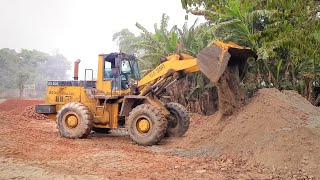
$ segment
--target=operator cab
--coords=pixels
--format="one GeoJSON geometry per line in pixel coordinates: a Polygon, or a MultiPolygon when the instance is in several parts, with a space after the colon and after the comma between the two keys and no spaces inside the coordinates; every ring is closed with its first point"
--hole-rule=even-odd
{"type": "Polygon", "coordinates": [[[124,90],[128,89],[130,85],[130,81],[136,81],[140,79],[139,71],[138,66],[137,60],[135,56],[122,53],[111,53],[104,56],[104,80],[107,80],[112,81],[112,89],[115,90],[124,90]]]}

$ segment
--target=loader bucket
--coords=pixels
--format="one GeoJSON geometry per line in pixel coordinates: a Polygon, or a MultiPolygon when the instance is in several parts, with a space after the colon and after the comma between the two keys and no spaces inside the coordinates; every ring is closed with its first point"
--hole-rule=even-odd
{"type": "Polygon", "coordinates": [[[233,66],[237,65],[239,68],[239,74],[240,80],[242,80],[247,71],[248,64],[247,63],[247,59],[251,57],[257,59],[257,54],[250,49],[239,46],[233,43],[226,44],[216,40],[213,44],[205,48],[198,54],[197,58],[198,66],[202,73],[206,75],[213,84],[216,84],[225,70],[227,66],[233,66]]]}

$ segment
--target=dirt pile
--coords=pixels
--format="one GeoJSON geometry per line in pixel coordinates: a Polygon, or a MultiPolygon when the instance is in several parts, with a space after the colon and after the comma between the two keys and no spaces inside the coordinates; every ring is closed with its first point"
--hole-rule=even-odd
{"type": "Polygon", "coordinates": [[[49,119],[48,116],[41,114],[36,113],[35,108],[35,106],[30,106],[26,108],[21,114],[21,116],[22,116],[33,119],[38,120],[42,120],[49,119]]]}
{"type": "Polygon", "coordinates": [[[44,101],[43,100],[27,99],[9,99],[1,103],[0,104],[0,112],[6,111],[4,112],[10,112],[12,114],[21,114],[27,107],[31,106],[35,106],[35,105],[44,103],[44,101]]]}
{"type": "Polygon", "coordinates": [[[217,113],[211,117],[201,118],[194,118],[188,133],[177,143],[173,146],[177,148],[189,148],[188,155],[217,157],[223,154],[227,154],[241,157],[250,161],[257,162],[272,167],[291,170],[295,172],[299,172],[311,174],[320,177],[320,153],[320,110],[298,94],[291,91],[285,91],[281,92],[275,89],[261,89],[250,101],[247,105],[242,108],[234,115],[226,119],[219,120],[217,113]]]}
{"type": "Polygon", "coordinates": [[[43,100],[23,99],[9,99],[0,104],[0,112],[5,113],[3,114],[19,115],[23,118],[31,119],[36,120],[41,120],[48,119],[48,117],[44,115],[36,113],[35,110],[35,105],[44,103],[44,101],[43,100]]]}

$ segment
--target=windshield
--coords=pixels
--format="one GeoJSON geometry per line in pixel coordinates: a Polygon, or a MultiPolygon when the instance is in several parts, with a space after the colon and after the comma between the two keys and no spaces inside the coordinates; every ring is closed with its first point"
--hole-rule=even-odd
{"type": "Polygon", "coordinates": [[[123,59],[122,62],[122,66],[121,70],[122,74],[125,74],[129,77],[134,79],[139,80],[140,76],[139,75],[138,65],[136,59],[123,59]]]}
{"type": "Polygon", "coordinates": [[[127,60],[123,61],[122,66],[122,72],[127,73],[131,73],[131,70],[130,66],[129,61],[125,61],[127,60]]]}
{"type": "Polygon", "coordinates": [[[140,79],[140,75],[138,65],[138,63],[136,59],[132,60],[131,61],[131,66],[133,70],[133,74],[135,75],[133,75],[134,79],[139,80],[140,79]]]}

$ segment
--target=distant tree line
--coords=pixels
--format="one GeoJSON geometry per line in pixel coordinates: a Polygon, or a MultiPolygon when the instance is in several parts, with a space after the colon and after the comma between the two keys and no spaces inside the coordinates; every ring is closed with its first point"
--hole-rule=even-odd
{"type": "Polygon", "coordinates": [[[12,49],[5,48],[0,50],[0,92],[7,91],[11,89],[19,89],[19,96],[22,97],[25,89],[27,85],[31,86],[35,89],[37,96],[43,96],[45,92],[47,80],[62,80],[67,78],[66,73],[70,68],[70,64],[64,56],[58,52],[52,55],[42,52],[36,50],[32,50],[22,49],[20,53],[12,49]]]}

